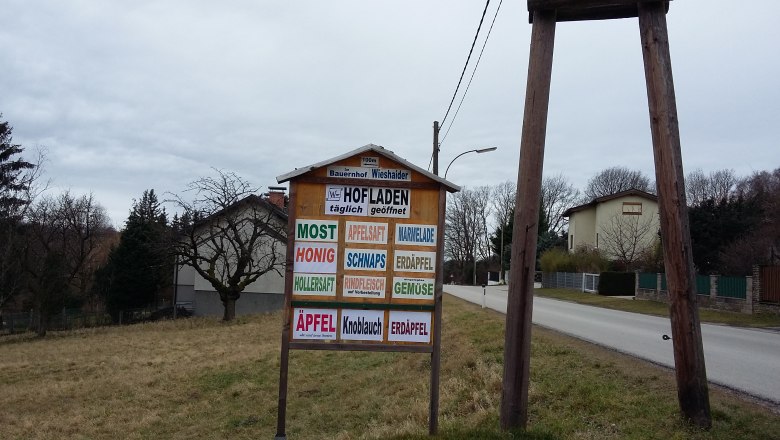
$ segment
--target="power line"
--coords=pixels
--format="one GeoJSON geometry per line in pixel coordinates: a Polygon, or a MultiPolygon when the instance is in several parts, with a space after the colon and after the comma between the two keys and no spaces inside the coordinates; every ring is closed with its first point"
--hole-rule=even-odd
{"type": "Polygon", "coordinates": [[[439,143],[441,144],[446,138],[455,120],[464,101],[474,77],[488,41],[497,17],[498,13],[500,10],[503,0],[501,0],[497,8],[492,21],[479,55],[472,72],[471,76],[454,115],[444,135],[439,143]]]}
{"type": "Polygon", "coordinates": [[[459,80],[452,98],[441,124],[442,125],[444,124],[452,107],[463,78],[465,74],[467,68],[480,31],[490,2],[490,0],[487,0],[486,4],[481,17],[478,28],[475,35],[465,64],[463,69],[459,80]]]}

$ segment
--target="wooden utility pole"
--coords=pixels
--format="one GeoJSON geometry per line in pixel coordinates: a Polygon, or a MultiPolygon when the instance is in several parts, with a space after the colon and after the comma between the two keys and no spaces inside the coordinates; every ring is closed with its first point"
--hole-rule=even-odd
{"type": "Polygon", "coordinates": [[[669,7],[669,1],[649,0],[528,0],[528,8],[533,25],[518,178],[518,188],[514,222],[506,328],[504,373],[500,419],[502,429],[525,427],[527,421],[532,310],[533,275],[538,228],[538,214],[555,30],[556,22],[612,19],[638,17],[643,51],[651,124],[664,258],[671,302],[670,313],[672,327],[679,405],[684,416],[700,427],[710,428],[711,421],[706,374],[695,290],[695,275],[692,258],[678,124],[665,15],[669,7]]]}
{"type": "Polygon", "coordinates": [[[556,11],[534,11],[521,146],[513,230],[513,241],[509,282],[504,359],[504,373],[500,417],[501,429],[507,429],[526,426],[530,367],[531,326],[533,299],[533,277],[535,269],[542,173],[556,22],[556,11]]]}
{"type": "Polygon", "coordinates": [[[664,3],[660,2],[638,4],[640,30],[649,105],[664,258],[669,296],[671,301],[670,312],[679,403],[682,413],[699,427],[707,428],[711,427],[711,419],[706,372],[695,287],[695,278],[686,201],[677,113],[664,3]]]}

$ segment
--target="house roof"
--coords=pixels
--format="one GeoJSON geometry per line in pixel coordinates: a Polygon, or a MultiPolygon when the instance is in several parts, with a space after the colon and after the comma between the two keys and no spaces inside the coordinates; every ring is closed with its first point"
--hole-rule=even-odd
{"type": "Polygon", "coordinates": [[[365,153],[370,151],[383,156],[440,183],[450,192],[455,192],[460,191],[460,187],[449,181],[439,176],[417,166],[381,146],[370,144],[364,146],[335,157],[308,166],[297,168],[293,171],[276,177],[278,183],[283,183],[304,174],[348,158],[354,156],[365,153]]]}
{"type": "Polygon", "coordinates": [[[632,189],[596,198],[590,202],[567,209],[562,215],[562,217],[570,217],[575,212],[584,210],[595,206],[601,203],[623,197],[628,196],[634,196],[641,197],[654,202],[657,202],[657,196],[637,189],[632,189]]]}
{"type": "MultiPolygon", "coordinates": [[[[228,212],[235,210],[244,205],[251,203],[256,203],[269,211],[283,223],[287,225],[287,213],[282,209],[265,199],[255,194],[250,194],[242,199],[218,211],[199,221],[192,226],[196,229],[207,222],[215,218],[219,217],[228,212]]],[[[270,233],[282,242],[288,239],[280,234],[276,233],[270,233]]]]}

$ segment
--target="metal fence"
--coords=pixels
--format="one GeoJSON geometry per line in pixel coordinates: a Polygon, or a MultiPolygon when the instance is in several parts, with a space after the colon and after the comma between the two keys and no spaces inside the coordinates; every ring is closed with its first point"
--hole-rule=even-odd
{"type": "MultiPolygon", "coordinates": [[[[716,275],[697,275],[695,282],[696,293],[699,295],[725,298],[746,299],[748,286],[746,277],[731,277],[716,275]],[[717,285],[717,289],[713,292],[711,289],[712,284],[717,285]]],[[[639,273],[639,288],[643,289],[656,290],[665,292],[668,291],[665,273],[656,274],[654,273],[639,273]],[[660,278],[660,286],[657,279],[660,278]]]]}
{"type": "Polygon", "coordinates": [[[542,288],[565,288],[581,290],[583,286],[583,274],[581,273],[553,272],[555,273],[542,273],[542,288]]]}
{"type": "Polygon", "coordinates": [[[639,273],[639,288],[644,289],[655,289],[657,285],[657,278],[656,274],[652,273],[639,273]]]}
{"type": "Polygon", "coordinates": [[[711,283],[710,276],[702,275],[696,275],[696,293],[699,295],[710,295],[711,283]]]}
{"type": "MultiPolygon", "coordinates": [[[[47,327],[48,330],[69,330],[109,325],[112,323],[111,317],[106,313],[97,313],[83,312],[79,309],[63,309],[63,311],[51,317],[47,327]]],[[[27,312],[6,312],[2,314],[2,320],[0,323],[0,334],[8,334],[19,333],[29,331],[34,331],[37,327],[39,320],[39,315],[34,311],[27,312]]]]}
{"type": "Polygon", "coordinates": [[[731,298],[746,299],[746,291],[747,285],[745,277],[730,277],[720,276],[717,283],[717,296],[731,298]]]}

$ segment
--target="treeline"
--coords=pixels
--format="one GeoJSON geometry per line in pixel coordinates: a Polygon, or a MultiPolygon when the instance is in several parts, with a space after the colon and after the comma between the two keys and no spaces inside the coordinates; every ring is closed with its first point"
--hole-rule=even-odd
{"type": "MultiPolygon", "coordinates": [[[[686,176],[686,191],[694,260],[697,272],[742,275],[749,274],[754,264],[780,264],[780,222],[777,217],[780,201],[780,168],[770,171],[763,171],[742,177],[727,169],[714,171],[708,174],[696,169],[686,176]]],[[[602,233],[602,239],[611,249],[609,258],[604,250],[582,247],[568,252],[568,219],[562,216],[567,209],[590,202],[597,198],[633,189],[655,194],[655,183],[641,172],[621,167],[610,167],[593,176],[583,190],[574,187],[563,174],[543,178],[537,244],[537,270],[557,271],[645,270],[664,271],[660,234],[656,226],[635,216],[606,226],[602,233]],[[655,238],[653,246],[639,247],[645,237],[655,238]]],[[[509,265],[516,191],[514,183],[505,182],[498,185],[467,188],[448,197],[445,237],[445,282],[484,284],[487,271],[500,272],[502,278],[509,265]]]]}
{"type": "Polygon", "coordinates": [[[121,234],[112,227],[105,210],[91,194],[74,194],[69,191],[51,194],[42,174],[43,155],[39,153],[33,162],[23,158],[24,148],[13,142],[12,127],[4,120],[0,125],[0,311],[17,310],[33,310],[37,319],[35,327],[39,335],[46,335],[51,319],[65,308],[96,312],[108,311],[116,320],[120,310],[155,305],[170,284],[173,268],[172,259],[165,245],[170,228],[167,216],[153,190],[145,191],[140,199],[134,202],[124,230],[121,234]]]}
{"type": "Polygon", "coordinates": [[[287,199],[279,192],[273,203],[254,186],[236,174],[215,169],[216,176],[200,178],[188,184],[185,190],[194,200],[170,193],[170,202],[179,213],[170,218],[154,189],[145,190],[139,199],[134,200],[123,229],[119,232],[112,227],[105,210],[91,194],[77,195],[68,191],[52,195],[42,175],[44,158],[41,153],[32,161],[25,159],[24,147],[13,143],[11,124],[3,121],[0,125],[0,311],[32,311],[37,319],[35,326],[39,335],[44,336],[53,317],[67,309],[80,309],[85,312],[109,313],[114,321],[118,323],[122,311],[141,308],[157,309],[163,306],[174,306],[172,283],[175,265],[190,265],[219,295],[225,308],[224,320],[235,318],[235,303],[247,286],[269,271],[281,275],[283,270],[287,199]]]}

